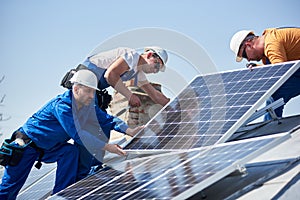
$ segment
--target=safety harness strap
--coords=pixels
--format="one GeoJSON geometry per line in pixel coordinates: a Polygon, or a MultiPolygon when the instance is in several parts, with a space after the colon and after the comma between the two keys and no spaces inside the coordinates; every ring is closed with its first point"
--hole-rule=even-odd
{"type": "Polygon", "coordinates": [[[42,165],[41,161],[42,163],[42,159],[44,155],[44,150],[36,146],[37,145],[33,142],[31,142],[29,146],[30,146],[35,149],[36,149],[36,150],[39,154],[38,160],[36,164],[35,165],[36,168],[39,169],[40,169],[42,165]]]}

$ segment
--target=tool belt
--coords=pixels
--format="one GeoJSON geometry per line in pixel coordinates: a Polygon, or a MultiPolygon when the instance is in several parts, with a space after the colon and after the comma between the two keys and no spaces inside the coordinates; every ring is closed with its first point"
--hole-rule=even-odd
{"type": "Polygon", "coordinates": [[[39,156],[38,161],[35,166],[39,170],[42,165],[41,161],[44,154],[44,150],[38,147],[37,147],[35,143],[26,135],[19,131],[15,131],[10,139],[5,139],[0,149],[0,165],[4,166],[11,165],[9,166],[14,166],[18,165],[23,156],[26,147],[29,146],[33,148],[38,152],[39,152],[39,156]],[[21,146],[15,143],[14,142],[16,138],[19,138],[21,139],[26,143],[22,146],[21,146]]]}

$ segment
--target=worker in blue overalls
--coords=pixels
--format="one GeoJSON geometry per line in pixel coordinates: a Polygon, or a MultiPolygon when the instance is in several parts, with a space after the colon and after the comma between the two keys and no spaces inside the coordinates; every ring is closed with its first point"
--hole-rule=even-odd
{"type": "MultiPolygon", "coordinates": [[[[9,141],[22,141],[17,144],[23,149],[22,156],[16,156],[20,159],[14,160],[9,158],[5,168],[0,187],[0,199],[16,199],[18,193],[24,184],[28,176],[35,161],[37,160],[40,168],[40,162],[50,163],[57,162],[56,178],[54,188],[52,194],[56,193],[73,183],[87,175],[91,162],[92,156],[95,150],[101,151],[105,150],[120,155],[126,155],[126,152],[121,149],[118,145],[112,144],[108,144],[108,139],[107,135],[111,129],[133,136],[140,128],[131,129],[121,120],[107,114],[101,110],[95,104],[94,97],[98,81],[96,75],[89,70],[85,69],[75,73],[71,80],[73,84],[72,89],[56,97],[50,101],[31,117],[28,120],[22,127],[15,131],[9,141]],[[73,144],[69,141],[73,138],[73,144]]],[[[4,150],[1,149],[0,154],[11,147],[9,143],[4,150]]],[[[1,164],[3,164],[3,157],[1,157],[1,164]]]]}

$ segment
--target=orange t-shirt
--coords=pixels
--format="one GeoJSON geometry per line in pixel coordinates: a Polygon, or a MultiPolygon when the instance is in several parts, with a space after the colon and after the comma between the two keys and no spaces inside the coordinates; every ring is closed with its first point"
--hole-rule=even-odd
{"type": "MultiPolygon", "coordinates": [[[[296,60],[300,60],[300,28],[281,28],[279,29],[273,28],[269,29],[266,29],[263,33],[264,36],[265,34],[264,54],[269,60],[272,64],[289,61],[296,60]]],[[[266,64],[266,58],[261,61],[265,64],[266,64]]]]}

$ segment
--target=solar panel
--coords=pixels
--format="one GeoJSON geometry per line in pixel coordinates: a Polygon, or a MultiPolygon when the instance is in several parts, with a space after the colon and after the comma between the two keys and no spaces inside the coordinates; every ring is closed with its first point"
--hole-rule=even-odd
{"type": "MultiPolygon", "coordinates": [[[[267,137],[260,140],[256,139],[225,144],[219,144],[213,147],[204,147],[225,141],[254,113],[257,108],[299,68],[299,62],[290,62],[282,64],[255,68],[252,72],[246,69],[207,75],[197,77],[173,100],[147,124],[145,129],[126,146],[125,150],[136,152],[146,151],[175,150],[197,148],[202,147],[201,149],[196,149],[184,152],[178,152],[124,162],[107,171],[103,171],[77,183],[55,196],[55,198],[86,199],[129,198],[133,199],[150,198],[166,199],[175,198],[181,199],[197,192],[230,173],[252,156],[275,143],[280,141],[280,137],[267,137]]],[[[41,194],[41,190],[37,190],[37,194],[41,194]]]]}
{"type": "Polygon", "coordinates": [[[181,93],[166,106],[151,120],[148,123],[143,130],[125,145],[125,150],[138,153],[154,151],[154,152],[196,148],[215,144],[225,142],[265,101],[269,97],[299,68],[300,64],[298,61],[260,67],[256,68],[252,71],[245,69],[227,72],[197,76],[181,93]]]}
{"type": "Polygon", "coordinates": [[[284,141],[291,136],[287,133],[284,133],[275,135],[220,144],[209,147],[205,147],[182,152],[175,152],[138,159],[130,160],[114,165],[114,169],[104,170],[73,185],[53,196],[49,199],[149,199],[185,199],[195,194],[215,182],[243,166],[247,162],[262,153],[284,141]]]}
{"type": "Polygon", "coordinates": [[[25,199],[44,199],[43,197],[52,192],[53,186],[54,188],[54,183],[56,171],[56,163],[51,163],[47,164],[43,164],[43,166],[39,170],[33,167],[24,185],[20,191],[17,197],[17,200],[20,199],[20,200],[25,199]]]}

